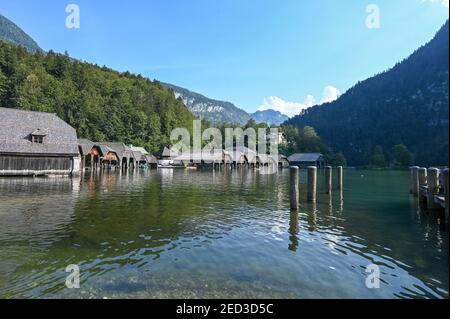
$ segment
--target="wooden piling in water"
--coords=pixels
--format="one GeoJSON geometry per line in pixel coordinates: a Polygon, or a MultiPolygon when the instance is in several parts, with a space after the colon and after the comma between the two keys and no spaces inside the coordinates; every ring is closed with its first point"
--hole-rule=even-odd
{"type": "Polygon", "coordinates": [[[327,194],[331,194],[332,190],[332,167],[330,166],[326,166],[325,169],[325,176],[326,192],[327,194]]]}
{"type": "Polygon", "coordinates": [[[427,183],[428,187],[427,194],[428,198],[427,199],[427,205],[428,209],[435,209],[439,207],[435,202],[435,197],[438,193],[439,191],[439,176],[440,170],[436,168],[429,168],[427,174],[427,183]]]}
{"type": "Polygon", "coordinates": [[[428,185],[427,184],[427,169],[422,167],[420,169],[419,167],[418,173],[419,187],[428,185]]]}
{"type": "Polygon", "coordinates": [[[310,166],[307,168],[308,174],[308,182],[307,180],[308,185],[308,189],[307,198],[309,202],[316,202],[317,188],[317,167],[315,166],[310,166]]]}
{"type": "Polygon", "coordinates": [[[299,169],[297,166],[293,166],[291,167],[290,168],[290,187],[289,191],[290,197],[290,206],[291,210],[298,210],[299,206],[299,169]]]}
{"type": "Polygon", "coordinates": [[[449,222],[449,170],[448,168],[443,171],[444,179],[443,177],[444,183],[443,187],[444,185],[445,207],[445,223],[448,224],[449,222]]]}
{"type": "Polygon", "coordinates": [[[418,196],[419,190],[419,185],[418,172],[419,168],[418,166],[414,166],[410,168],[411,174],[411,180],[410,185],[411,183],[410,190],[411,194],[412,194],[416,197],[418,196]]]}
{"type": "Polygon", "coordinates": [[[337,179],[338,183],[337,188],[339,190],[343,190],[343,168],[342,166],[338,166],[337,168],[336,166],[337,175],[337,179]]]}
{"type": "Polygon", "coordinates": [[[427,197],[423,196],[423,192],[422,192],[421,188],[427,185],[427,169],[423,167],[420,167],[418,171],[419,189],[418,193],[419,199],[423,204],[424,202],[427,197]]]}

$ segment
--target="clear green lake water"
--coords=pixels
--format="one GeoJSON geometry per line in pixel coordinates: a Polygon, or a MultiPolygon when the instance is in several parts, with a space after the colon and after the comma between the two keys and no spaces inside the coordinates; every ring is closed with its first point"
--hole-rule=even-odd
{"type": "Polygon", "coordinates": [[[448,231],[440,225],[439,212],[422,212],[417,201],[409,195],[409,171],[377,171],[345,170],[344,192],[334,191],[331,197],[324,193],[324,179],[320,172],[317,204],[306,204],[305,171],[301,173],[302,204],[298,213],[289,211],[288,186],[288,170],[267,176],[256,171],[209,172],[178,170],[158,170],[124,175],[116,174],[86,175],[82,178],[0,178],[0,298],[405,298],[449,298],[449,284],[448,231]],[[81,273],[81,289],[68,289],[65,285],[66,276],[65,267],[70,264],[80,265],[81,273]],[[381,285],[379,289],[366,288],[366,267],[370,264],[380,265],[381,285]]]}

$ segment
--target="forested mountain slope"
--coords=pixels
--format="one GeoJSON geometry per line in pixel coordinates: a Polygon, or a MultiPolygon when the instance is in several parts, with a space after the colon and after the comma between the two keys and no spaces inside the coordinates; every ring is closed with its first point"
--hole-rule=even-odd
{"type": "Polygon", "coordinates": [[[449,27],[448,20],[432,41],[420,48],[408,58],[389,70],[359,83],[349,90],[335,102],[310,108],[286,123],[300,127],[312,126],[329,146],[344,153],[349,163],[353,165],[364,165],[369,163],[375,150],[388,153],[394,145],[405,144],[414,155],[416,163],[422,165],[448,165],[449,115],[449,96],[448,92],[449,68],[449,27]]]}
{"type": "Polygon", "coordinates": [[[17,45],[22,46],[28,50],[28,51],[33,52],[42,51],[38,45],[33,39],[14,23],[2,15],[0,13],[0,39],[17,45]]]}
{"type": "Polygon", "coordinates": [[[98,141],[106,140],[123,142],[146,146],[150,151],[157,151],[160,146],[169,142],[170,133],[174,127],[192,128],[192,121],[195,117],[189,111],[182,102],[176,99],[171,92],[158,83],[145,78],[127,73],[120,73],[107,68],[75,60],[66,55],[56,54],[52,52],[31,54],[21,47],[0,41],[0,107],[4,107],[49,112],[53,112],[76,128],[79,136],[98,141]]]}

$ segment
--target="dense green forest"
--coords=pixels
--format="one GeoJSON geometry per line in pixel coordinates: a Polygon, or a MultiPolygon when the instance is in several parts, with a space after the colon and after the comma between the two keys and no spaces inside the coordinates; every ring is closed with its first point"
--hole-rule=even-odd
{"type": "Polygon", "coordinates": [[[447,22],[432,41],[419,49],[408,58],[391,69],[358,84],[349,90],[335,102],[313,107],[285,123],[301,128],[312,125],[332,150],[342,150],[350,165],[363,165],[386,166],[402,163],[406,164],[414,162],[420,165],[448,165],[449,117],[449,97],[448,92],[449,68],[449,26],[447,22]]]}
{"type": "Polygon", "coordinates": [[[287,144],[281,145],[279,152],[284,155],[289,156],[295,153],[322,153],[330,165],[347,166],[347,161],[344,155],[340,152],[332,152],[313,127],[307,126],[300,128],[289,125],[284,125],[280,127],[280,131],[285,133],[287,140],[287,144]]]}
{"type": "Polygon", "coordinates": [[[42,51],[36,42],[28,35],[14,23],[2,15],[0,13],[0,40],[4,40],[25,48],[30,52],[42,51]]]}
{"type": "Polygon", "coordinates": [[[31,54],[25,49],[0,41],[0,106],[5,107],[55,113],[75,128],[79,136],[96,141],[119,141],[131,144],[144,146],[151,152],[157,151],[161,145],[168,144],[170,133],[174,127],[185,127],[191,130],[194,117],[180,100],[176,99],[171,92],[158,83],[142,77],[128,73],[120,73],[109,69],[71,59],[68,55],[57,54],[51,51],[47,53],[38,52],[31,54]]]}
{"type": "MultiPolygon", "coordinates": [[[[249,128],[253,129],[255,132],[259,132],[259,129],[266,129],[266,136],[270,136],[270,128],[277,128],[279,132],[284,132],[287,138],[287,143],[278,145],[279,154],[289,156],[295,153],[322,153],[326,158],[328,163],[332,165],[339,165],[346,166],[347,162],[344,156],[341,152],[332,152],[329,148],[319,136],[315,130],[311,127],[298,128],[290,125],[275,126],[275,125],[270,126],[265,123],[257,123],[254,119],[250,119],[245,125],[239,125],[219,124],[215,126],[221,131],[222,137],[226,136],[225,132],[226,128],[242,128],[244,131],[249,128]]],[[[268,139],[266,147],[267,154],[270,152],[270,139],[268,139]]],[[[245,139],[245,145],[248,146],[249,138],[245,139]]],[[[258,140],[253,141],[253,143],[257,144],[258,140]]],[[[225,145],[225,139],[221,142],[225,145]]],[[[205,144],[210,141],[205,141],[204,144],[205,144]]]]}

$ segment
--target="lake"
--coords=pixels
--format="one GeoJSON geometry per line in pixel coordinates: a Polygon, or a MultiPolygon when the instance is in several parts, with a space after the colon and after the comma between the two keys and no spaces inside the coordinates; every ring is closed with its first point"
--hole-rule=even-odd
{"type": "Polygon", "coordinates": [[[409,194],[409,171],[378,171],[344,170],[344,192],[335,191],[331,196],[325,194],[323,172],[319,173],[318,204],[306,204],[306,171],[301,172],[301,206],[298,212],[290,212],[288,194],[289,170],[273,175],[265,175],[253,170],[212,172],[165,169],[124,174],[87,174],[80,178],[0,178],[0,298],[411,298],[448,298],[449,275],[448,232],[439,223],[439,212],[425,213],[409,194]],[[78,265],[81,272],[81,289],[66,289],[66,267],[71,264],[78,265]],[[371,289],[366,286],[366,266],[376,264],[380,270],[380,288],[371,289]]]}

